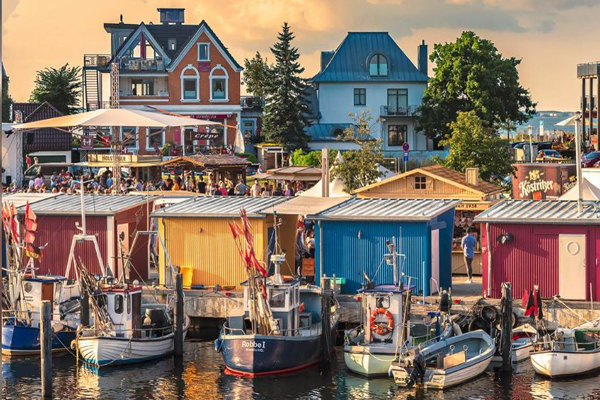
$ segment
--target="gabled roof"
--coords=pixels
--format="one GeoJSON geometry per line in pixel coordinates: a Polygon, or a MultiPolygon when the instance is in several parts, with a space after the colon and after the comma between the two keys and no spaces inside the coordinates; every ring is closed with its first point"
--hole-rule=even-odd
{"type": "MultiPolygon", "coordinates": [[[[147,25],[143,23],[138,25],[124,24],[122,26],[129,29],[135,28],[123,42],[115,52],[118,56],[124,49],[129,47],[141,31],[144,31],[148,40],[153,41],[159,48],[168,62],[167,67],[171,72],[177,65],[203,32],[207,34],[229,62],[233,68],[240,71],[244,68],[237,62],[207,23],[203,20],[200,24],[196,25],[174,24],[151,24],[147,25]],[[175,50],[170,50],[168,45],[169,39],[176,39],[176,46],[175,50]]],[[[119,27],[120,24],[105,24],[105,28],[109,25],[109,28],[119,27]]]]}
{"type": "Polygon", "coordinates": [[[421,174],[443,181],[447,183],[480,195],[489,195],[502,192],[503,188],[489,182],[479,179],[479,184],[475,185],[468,183],[464,174],[460,172],[441,165],[433,165],[414,169],[407,172],[358,189],[353,193],[359,193],[366,192],[370,190],[407,177],[416,174],[421,174]]]}
{"type": "MultiPolygon", "coordinates": [[[[327,64],[311,81],[316,82],[383,82],[387,81],[406,82],[427,82],[427,76],[421,73],[393,40],[387,32],[349,32],[327,64]],[[388,75],[384,77],[374,77],[369,74],[368,63],[370,56],[378,53],[384,55],[388,61],[388,75]]],[[[326,61],[328,55],[321,61],[326,61]]]]}

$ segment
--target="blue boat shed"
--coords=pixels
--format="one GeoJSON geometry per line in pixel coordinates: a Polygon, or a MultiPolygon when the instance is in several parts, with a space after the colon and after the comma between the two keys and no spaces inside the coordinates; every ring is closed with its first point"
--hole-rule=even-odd
{"type": "Polygon", "coordinates": [[[398,261],[399,269],[403,274],[401,278],[404,283],[416,287],[415,292],[430,295],[438,291],[438,288],[450,288],[452,283],[451,255],[455,209],[461,200],[435,199],[367,199],[353,198],[338,205],[310,217],[315,221],[316,277],[334,276],[345,279],[345,283],[340,287],[343,294],[355,294],[365,283],[365,274],[376,284],[386,284],[393,283],[393,268],[384,261],[384,254],[389,252],[385,242],[395,237],[398,253],[403,254],[398,261]]]}

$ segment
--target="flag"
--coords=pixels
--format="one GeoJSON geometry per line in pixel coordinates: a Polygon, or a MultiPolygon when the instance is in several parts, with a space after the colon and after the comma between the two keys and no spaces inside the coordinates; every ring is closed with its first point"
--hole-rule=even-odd
{"type": "Polygon", "coordinates": [[[26,243],[26,253],[27,257],[34,259],[38,259],[44,257],[40,248],[30,243],[26,243]]]}

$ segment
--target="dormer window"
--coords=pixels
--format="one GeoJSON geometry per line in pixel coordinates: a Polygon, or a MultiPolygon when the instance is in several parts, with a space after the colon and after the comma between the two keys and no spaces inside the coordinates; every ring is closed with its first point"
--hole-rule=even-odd
{"type": "Polygon", "coordinates": [[[168,50],[171,51],[175,51],[177,46],[177,40],[175,39],[169,39],[168,42],[168,50]]]}
{"type": "Polygon", "coordinates": [[[384,55],[380,54],[375,54],[370,58],[369,65],[369,71],[371,76],[388,76],[388,63],[387,59],[384,55]]]}

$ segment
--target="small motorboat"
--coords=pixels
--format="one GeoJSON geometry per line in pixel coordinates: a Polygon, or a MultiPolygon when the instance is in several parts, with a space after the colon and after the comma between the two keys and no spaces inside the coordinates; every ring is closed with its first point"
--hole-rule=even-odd
{"type": "Polygon", "coordinates": [[[558,330],[548,337],[539,345],[537,350],[531,354],[531,362],[536,373],[551,378],[558,378],[575,377],[600,371],[600,319],[597,326],[582,326],[572,329],[562,329],[558,330]]]}
{"type": "Polygon", "coordinates": [[[528,324],[512,329],[513,336],[512,345],[512,361],[518,363],[527,360],[534,351],[535,349],[535,344],[538,339],[538,332],[536,328],[528,324]]]}
{"type": "Polygon", "coordinates": [[[415,384],[424,386],[426,388],[444,389],[461,384],[485,372],[491,361],[495,352],[495,345],[493,340],[485,331],[478,330],[441,340],[425,347],[412,349],[392,364],[390,371],[396,383],[401,387],[411,388],[415,384]]]}

